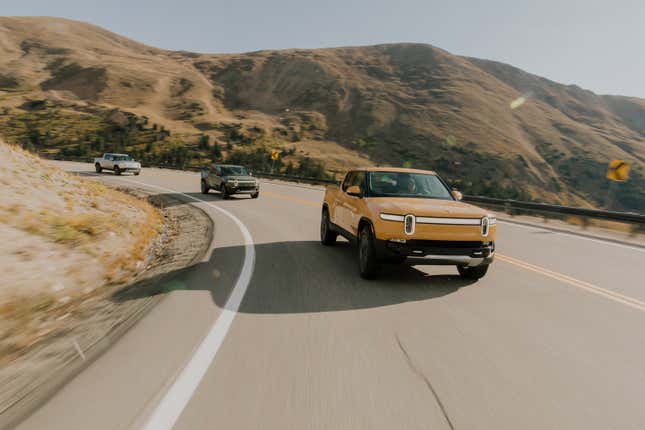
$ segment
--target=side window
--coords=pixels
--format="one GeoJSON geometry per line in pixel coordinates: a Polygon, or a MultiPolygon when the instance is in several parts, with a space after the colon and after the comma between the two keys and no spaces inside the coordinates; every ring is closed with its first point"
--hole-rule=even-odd
{"type": "Polygon", "coordinates": [[[350,186],[358,186],[363,194],[365,191],[365,172],[361,171],[357,172],[356,171],[352,179],[350,186]]]}
{"type": "Polygon", "coordinates": [[[348,172],[347,175],[346,175],[342,185],[342,190],[344,193],[351,184],[352,186],[352,181],[356,173],[357,172],[348,172]]]}
{"type": "Polygon", "coordinates": [[[105,159],[109,161],[112,160],[112,156],[111,155],[107,155],[106,154],[105,159]]]}

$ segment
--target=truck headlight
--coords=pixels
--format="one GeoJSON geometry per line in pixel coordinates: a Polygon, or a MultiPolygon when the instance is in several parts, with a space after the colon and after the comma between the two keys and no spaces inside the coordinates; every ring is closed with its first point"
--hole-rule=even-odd
{"type": "Polygon", "coordinates": [[[397,215],[384,213],[380,213],[380,218],[384,220],[390,221],[394,221],[403,222],[404,220],[404,216],[402,215],[397,215]]]}

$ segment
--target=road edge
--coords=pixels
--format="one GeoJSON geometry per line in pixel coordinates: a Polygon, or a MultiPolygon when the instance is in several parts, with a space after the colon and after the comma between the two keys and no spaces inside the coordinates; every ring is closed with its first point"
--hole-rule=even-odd
{"type": "MultiPolygon", "coordinates": [[[[85,360],[78,357],[63,365],[61,369],[57,369],[46,382],[40,385],[9,408],[0,419],[0,430],[8,430],[14,428],[54,397],[56,393],[92,364],[157,305],[165,299],[168,295],[160,295],[146,303],[137,311],[113,327],[107,334],[84,351],[85,360]]],[[[193,204],[186,204],[191,210],[200,212],[207,221],[204,244],[183,268],[173,270],[184,270],[202,260],[210,248],[213,240],[214,228],[213,220],[204,210],[193,204]]],[[[149,282],[158,282],[160,278],[156,276],[142,282],[141,286],[145,286],[149,282]]],[[[166,197],[182,203],[186,203],[175,197],[166,197]]],[[[139,189],[137,191],[150,195],[152,193],[139,189]]],[[[131,284],[122,286],[121,290],[126,290],[131,284]]],[[[162,273],[162,277],[168,274],[162,273]]]]}

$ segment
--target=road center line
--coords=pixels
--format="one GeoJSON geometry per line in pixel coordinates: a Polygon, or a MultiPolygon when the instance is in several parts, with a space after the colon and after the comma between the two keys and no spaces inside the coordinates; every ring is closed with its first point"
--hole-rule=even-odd
{"type": "Polygon", "coordinates": [[[255,251],[253,239],[247,228],[235,215],[224,209],[208,202],[178,191],[133,180],[122,178],[120,180],[180,195],[192,200],[208,205],[223,214],[235,223],[243,235],[245,253],[243,265],[240,274],[230,295],[220,314],[213,324],[189,361],[167,391],[147,420],[142,429],[147,430],[171,430],[190,400],[205,374],[212,364],[219,349],[224,341],[244,297],[252,276],[255,262],[255,251]]]}
{"type": "Polygon", "coordinates": [[[645,311],[645,302],[597,286],[545,268],[528,263],[518,259],[497,253],[496,257],[497,259],[519,267],[560,281],[567,284],[587,291],[611,300],[631,307],[641,311],[645,311]]]}

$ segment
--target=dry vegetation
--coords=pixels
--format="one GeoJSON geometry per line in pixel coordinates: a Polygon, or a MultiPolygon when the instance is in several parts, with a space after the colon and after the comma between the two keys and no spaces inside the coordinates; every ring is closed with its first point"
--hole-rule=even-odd
{"type": "Polygon", "coordinates": [[[158,211],[144,200],[68,174],[18,148],[0,142],[0,236],[3,242],[0,251],[0,363],[10,359],[14,353],[33,344],[48,334],[57,330],[70,310],[80,302],[101,293],[101,288],[107,285],[125,282],[147,266],[151,246],[163,226],[163,220],[158,211]]]}
{"type": "Polygon", "coordinates": [[[436,170],[466,193],[602,207],[606,202],[608,184],[603,175],[609,159],[620,158],[633,163],[632,181],[619,185],[615,209],[641,210],[645,204],[645,100],[618,96],[600,96],[575,86],[562,85],[501,63],[457,56],[426,44],[400,44],[334,49],[268,51],[230,55],[214,55],[166,51],[142,45],[89,24],[55,18],[0,18],[0,129],[8,140],[43,152],[90,156],[104,150],[126,150],[147,161],[200,164],[216,158],[248,163],[255,169],[271,169],[267,155],[272,148],[282,150],[282,157],[276,168],[284,172],[319,174],[318,160],[333,174],[358,164],[406,165],[436,170]],[[127,116],[125,123],[113,120],[112,108],[127,116]]]}

